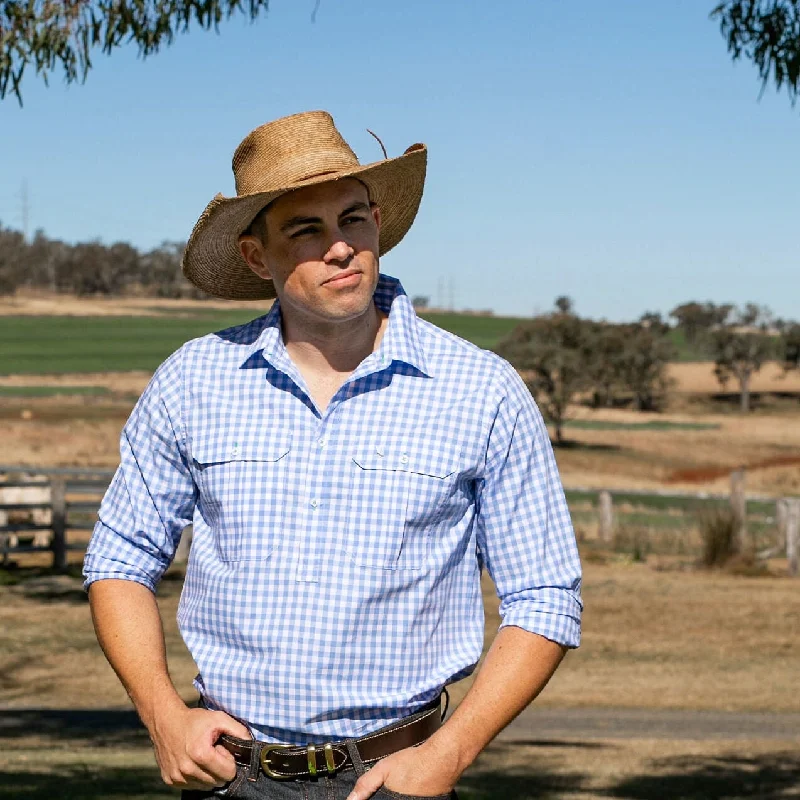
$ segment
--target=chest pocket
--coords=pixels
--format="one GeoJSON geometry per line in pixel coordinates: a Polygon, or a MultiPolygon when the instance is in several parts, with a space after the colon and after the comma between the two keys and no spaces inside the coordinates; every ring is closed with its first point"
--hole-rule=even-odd
{"type": "Polygon", "coordinates": [[[412,448],[394,447],[390,449],[372,445],[357,450],[352,456],[350,464],[350,498],[345,550],[356,565],[369,568],[418,570],[423,567],[428,557],[432,532],[440,521],[448,500],[454,493],[458,475],[460,456],[452,447],[426,447],[425,452],[415,452],[412,448]]]}
{"type": "Polygon", "coordinates": [[[265,441],[241,443],[232,440],[210,439],[194,444],[193,454],[198,474],[198,484],[203,513],[214,534],[221,560],[228,562],[267,559],[281,543],[281,531],[287,529],[285,524],[287,512],[286,498],[289,481],[289,456],[291,448],[290,437],[282,434],[265,441]]]}

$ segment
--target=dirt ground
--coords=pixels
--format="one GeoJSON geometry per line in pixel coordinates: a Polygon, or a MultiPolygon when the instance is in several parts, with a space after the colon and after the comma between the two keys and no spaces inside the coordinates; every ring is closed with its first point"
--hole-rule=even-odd
{"type": "MultiPolygon", "coordinates": [[[[611,554],[606,564],[586,560],[584,636],[581,648],[570,654],[536,704],[542,707],[587,707],[800,712],[797,678],[800,659],[800,593],[797,581],[781,577],[785,565],[775,562],[773,577],[747,578],[688,569],[686,563],[655,559],[642,565],[611,554]]],[[[44,576],[0,588],[0,707],[102,708],[126,706],[127,697],[97,648],[84,595],[78,577],[44,576]]],[[[190,699],[195,668],[180,638],[175,621],[181,584],[179,571],[168,573],[159,590],[171,671],[177,686],[190,699]]],[[[497,602],[490,580],[484,580],[487,647],[498,625],[497,602]]],[[[452,688],[456,703],[469,686],[469,680],[452,688]]]]}
{"type": "MultiPolygon", "coordinates": [[[[612,558],[609,564],[586,563],[584,644],[570,655],[534,707],[504,732],[463,776],[458,788],[461,800],[506,800],[616,798],[690,798],[695,799],[800,798],[800,731],[781,733],[787,726],[771,729],[769,719],[784,720],[788,711],[800,712],[796,683],[800,643],[800,596],[796,581],[777,577],[750,579],[678,569],[676,564],[633,564],[612,558]],[[733,712],[759,711],[769,736],[745,738],[733,712]],[[699,708],[717,713],[712,737],[694,735],[699,708]],[[647,724],[632,729],[628,717],[649,713],[662,723],[647,736],[647,724]]],[[[138,725],[125,695],[94,640],[86,599],[77,576],[44,575],[0,588],[0,800],[52,800],[97,800],[118,797],[130,800],[166,800],[177,795],[161,785],[146,734],[138,725]]],[[[176,630],[175,616],[182,577],[177,569],[160,586],[160,599],[172,677],[186,699],[192,701],[193,664],[176,630]]],[[[489,580],[485,581],[487,646],[498,621],[496,600],[489,580]]],[[[467,689],[469,680],[452,688],[455,703],[467,689]]]]}
{"type": "MultiPolygon", "coordinates": [[[[787,800],[800,797],[800,760],[796,739],[764,743],[760,741],[706,742],[652,739],[590,741],[539,736],[523,741],[494,741],[463,776],[457,787],[460,800],[595,800],[614,798],[624,800],[736,800],[758,797],[762,800],[787,800]]],[[[66,741],[59,733],[22,739],[0,734],[0,800],[108,800],[113,797],[128,800],[175,800],[179,795],[162,784],[145,733],[135,729],[106,734],[86,730],[66,741]]]]}
{"type": "Polygon", "coordinates": [[[22,291],[13,296],[7,295],[0,296],[0,316],[34,316],[45,315],[78,316],[158,316],[165,313],[174,316],[176,312],[202,310],[211,308],[224,309],[254,309],[254,316],[261,314],[270,305],[270,301],[230,301],[218,299],[201,300],[141,297],[108,298],[98,297],[80,297],[64,294],[39,293],[22,291]]]}

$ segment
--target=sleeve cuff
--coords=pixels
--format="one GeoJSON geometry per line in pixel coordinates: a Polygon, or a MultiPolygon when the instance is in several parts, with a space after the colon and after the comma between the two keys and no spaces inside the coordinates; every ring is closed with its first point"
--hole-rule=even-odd
{"type": "Polygon", "coordinates": [[[142,570],[99,557],[88,555],[85,560],[83,572],[84,578],[83,588],[88,591],[90,585],[95,582],[108,579],[125,580],[138,583],[148,588],[151,592],[155,593],[158,581],[142,570]]]}
{"type": "Polygon", "coordinates": [[[502,621],[500,627],[515,626],[544,637],[569,648],[576,648],[580,645],[582,604],[570,592],[560,591],[557,603],[550,603],[534,598],[522,598],[502,604],[501,609],[502,621]]]}

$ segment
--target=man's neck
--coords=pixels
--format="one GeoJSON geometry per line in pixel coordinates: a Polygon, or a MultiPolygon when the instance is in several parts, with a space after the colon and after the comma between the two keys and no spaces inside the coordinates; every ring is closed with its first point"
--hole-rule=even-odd
{"type": "Polygon", "coordinates": [[[292,360],[305,375],[307,370],[318,375],[336,374],[346,376],[353,372],[363,360],[379,346],[388,323],[388,315],[377,308],[373,301],[362,316],[342,322],[330,322],[310,321],[292,313],[292,308],[287,315],[282,307],[282,331],[287,352],[292,360]]]}

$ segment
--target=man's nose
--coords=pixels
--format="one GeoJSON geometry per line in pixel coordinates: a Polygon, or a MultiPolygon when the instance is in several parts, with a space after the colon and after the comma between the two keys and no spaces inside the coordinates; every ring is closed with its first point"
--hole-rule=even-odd
{"type": "Polygon", "coordinates": [[[331,244],[325,256],[325,260],[330,261],[348,261],[354,254],[354,248],[339,234],[331,244]]]}

